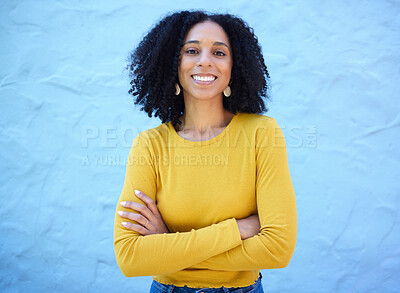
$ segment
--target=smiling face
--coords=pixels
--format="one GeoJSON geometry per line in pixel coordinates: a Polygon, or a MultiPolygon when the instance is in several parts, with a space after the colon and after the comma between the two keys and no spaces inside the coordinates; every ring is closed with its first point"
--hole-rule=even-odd
{"type": "Polygon", "coordinates": [[[214,22],[207,21],[194,25],[188,32],[184,40],[184,44],[181,51],[181,58],[178,73],[180,83],[183,89],[183,93],[185,97],[201,99],[222,98],[222,92],[228,85],[231,77],[232,61],[232,56],[228,37],[222,27],[214,22]]]}

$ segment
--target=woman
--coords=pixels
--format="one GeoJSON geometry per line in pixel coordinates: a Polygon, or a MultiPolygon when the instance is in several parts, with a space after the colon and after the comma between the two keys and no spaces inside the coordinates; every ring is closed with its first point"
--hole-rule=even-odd
{"type": "Polygon", "coordinates": [[[125,276],[153,276],[152,292],[262,292],[260,269],[281,268],[287,266],[295,248],[297,225],[295,197],[288,167],[285,142],[282,132],[274,119],[258,114],[267,111],[262,98],[266,96],[268,72],[258,42],[251,29],[240,19],[231,15],[213,15],[202,12],[183,11],[165,17],[147,34],[131,56],[129,67],[132,79],[130,93],[137,97],[135,103],[142,105],[151,118],[153,111],[163,122],[160,126],[141,132],[134,140],[127,164],[126,175],[115,218],[114,243],[117,262],[125,276]]]}

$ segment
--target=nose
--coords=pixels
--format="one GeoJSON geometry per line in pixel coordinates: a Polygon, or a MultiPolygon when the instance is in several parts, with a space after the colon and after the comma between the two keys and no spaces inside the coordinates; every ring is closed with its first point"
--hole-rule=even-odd
{"type": "Polygon", "coordinates": [[[212,58],[211,60],[210,55],[208,51],[207,53],[205,49],[200,55],[199,53],[199,58],[197,62],[196,66],[201,67],[213,66],[212,65],[212,58]]]}

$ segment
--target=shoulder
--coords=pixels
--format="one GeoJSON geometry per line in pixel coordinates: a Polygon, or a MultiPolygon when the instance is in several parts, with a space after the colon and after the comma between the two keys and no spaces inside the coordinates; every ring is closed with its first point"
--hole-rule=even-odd
{"type": "Polygon", "coordinates": [[[134,144],[137,144],[144,147],[149,147],[165,143],[165,141],[167,141],[170,130],[169,123],[163,123],[156,127],[150,128],[139,132],[137,136],[136,136],[134,140],[134,144]]]}
{"type": "Polygon", "coordinates": [[[276,120],[272,117],[254,113],[241,113],[240,119],[240,123],[239,129],[242,129],[249,137],[253,137],[255,141],[256,148],[262,148],[274,146],[285,146],[285,139],[282,131],[276,120]]]}
{"type": "Polygon", "coordinates": [[[275,119],[269,116],[259,114],[255,113],[240,113],[239,124],[240,126],[245,128],[249,130],[254,130],[252,131],[257,132],[265,130],[271,130],[279,127],[275,119]]]}

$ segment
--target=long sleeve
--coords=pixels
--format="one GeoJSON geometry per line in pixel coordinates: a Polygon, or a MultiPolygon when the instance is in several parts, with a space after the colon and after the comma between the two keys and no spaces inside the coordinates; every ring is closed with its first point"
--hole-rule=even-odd
{"type": "Polygon", "coordinates": [[[267,125],[257,131],[256,156],[256,167],[257,171],[256,190],[257,208],[261,226],[260,233],[253,237],[242,241],[241,245],[199,263],[189,268],[235,271],[280,268],[287,266],[295,249],[297,230],[297,219],[295,195],[289,171],[285,139],[281,129],[273,118],[269,118],[267,125]]]}
{"type": "MultiPolygon", "coordinates": [[[[156,275],[176,272],[233,248],[241,244],[240,233],[235,219],[231,218],[206,227],[186,232],[167,233],[143,236],[122,226],[121,222],[125,221],[136,222],[121,217],[115,212],[114,233],[114,244],[116,260],[121,270],[125,276],[137,276],[156,275]]],[[[119,203],[123,201],[133,201],[145,204],[133,194],[136,188],[142,191],[156,202],[157,184],[156,159],[149,148],[149,139],[144,131],[135,138],[128,157],[125,180],[116,210],[134,211],[123,208],[119,203]]]]}

